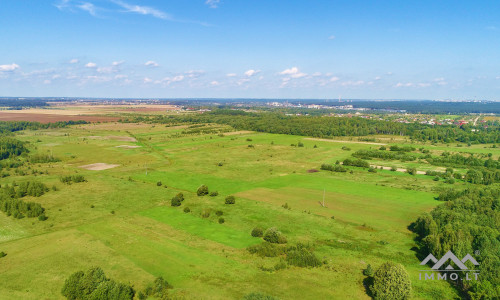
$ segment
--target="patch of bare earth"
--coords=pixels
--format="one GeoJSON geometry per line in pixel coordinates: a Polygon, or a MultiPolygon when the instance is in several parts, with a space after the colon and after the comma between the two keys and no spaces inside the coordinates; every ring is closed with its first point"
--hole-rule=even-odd
{"type": "Polygon", "coordinates": [[[114,168],[120,166],[117,164],[98,163],[94,163],[94,164],[85,165],[78,167],[83,169],[97,171],[109,169],[114,168]]]}
{"type": "Polygon", "coordinates": [[[118,145],[120,146],[116,146],[116,148],[122,148],[129,149],[133,149],[142,147],[143,146],[131,145],[118,145]]]}
{"type": "Polygon", "coordinates": [[[252,131],[236,131],[232,132],[227,132],[223,133],[225,136],[238,135],[246,134],[255,133],[252,131]]]}

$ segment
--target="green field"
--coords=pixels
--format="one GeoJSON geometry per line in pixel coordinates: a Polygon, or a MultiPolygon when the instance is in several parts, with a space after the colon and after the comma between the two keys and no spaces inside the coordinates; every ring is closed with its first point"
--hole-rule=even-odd
{"type": "MultiPolygon", "coordinates": [[[[9,176],[0,179],[2,185],[22,182],[33,178],[57,189],[37,198],[27,197],[46,208],[48,221],[26,218],[18,220],[0,213],[0,250],[9,254],[0,260],[0,299],[60,299],[65,278],[74,272],[94,266],[101,266],[108,276],[141,289],[154,278],[161,275],[173,285],[172,295],[182,299],[239,299],[252,292],[261,292],[283,299],[369,299],[364,286],[362,270],[369,264],[376,267],[387,261],[399,262],[406,267],[412,280],[414,299],[450,299],[458,297],[457,292],[445,281],[426,282],[418,280],[419,260],[412,248],[416,246],[415,235],[406,228],[422,213],[430,211],[437,205],[435,188],[446,185],[425,175],[413,176],[400,172],[381,171],[371,174],[360,168],[351,168],[353,173],[311,172],[323,163],[330,163],[347,158],[356,150],[379,147],[368,143],[316,141],[296,136],[259,133],[183,134],[184,127],[167,127],[160,125],[108,123],[80,125],[65,128],[22,132],[16,138],[30,142],[31,152],[52,153],[61,162],[34,164],[31,168],[48,172],[43,174],[20,176],[8,170],[9,176]],[[263,258],[250,254],[245,248],[263,241],[249,234],[256,225],[265,228],[276,227],[287,237],[289,245],[299,242],[314,244],[315,253],[327,264],[317,268],[292,267],[274,272],[265,270],[279,262],[279,258],[263,258]],[[87,182],[65,185],[59,181],[61,175],[83,174],[87,182]],[[220,194],[214,197],[198,197],[195,192],[202,183],[220,194]],[[115,164],[120,166],[105,170],[87,170],[79,167],[95,163],[115,164]],[[181,191],[186,198],[180,207],[170,207],[170,199],[181,191]],[[225,205],[223,199],[229,195],[236,195],[236,205],[225,205]],[[218,224],[217,210],[223,211],[224,224],[218,224]],[[211,216],[202,219],[201,213],[209,211],[211,216]],[[301,141],[305,147],[291,147],[301,141]],[[123,145],[140,146],[136,148],[118,147],[123,145]],[[186,207],[190,208],[189,214],[182,211],[186,207]],[[282,208],[286,202],[290,209],[282,208]],[[342,150],[347,145],[351,151],[342,150]]],[[[491,149],[475,146],[470,149],[458,147],[452,149],[482,152],[491,149]]],[[[446,146],[423,145],[433,151],[445,150],[446,146]]],[[[232,131],[230,127],[214,126],[224,131],[232,131]]],[[[419,166],[423,171],[431,166],[419,166]]]]}

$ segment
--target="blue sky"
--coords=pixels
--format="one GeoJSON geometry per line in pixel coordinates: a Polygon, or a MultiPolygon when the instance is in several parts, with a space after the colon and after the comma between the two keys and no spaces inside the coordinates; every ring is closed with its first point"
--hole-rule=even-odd
{"type": "Polygon", "coordinates": [[[0,5],[0,96],[50,96],[171,98],[178,97],[307,98],[425,99],[479,99],[500,100],[500,1],[331,1],[191,0],[36,0],[1,0],[0,5]]]}

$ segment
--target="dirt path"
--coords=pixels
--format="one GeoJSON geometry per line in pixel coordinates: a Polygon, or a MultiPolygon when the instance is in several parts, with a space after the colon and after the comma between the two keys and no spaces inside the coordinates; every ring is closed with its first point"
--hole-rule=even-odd
{"type": "Polygon", "coordinates": [[[303,138],[306,140],[324,141],[327,142],[345,143],[351,143],[362,144],[379,145],[386,145],[388,144],[382,143],[369,142],[355,141],[351,141],[335,140],[329,139],[311,138],[303,138]]]}

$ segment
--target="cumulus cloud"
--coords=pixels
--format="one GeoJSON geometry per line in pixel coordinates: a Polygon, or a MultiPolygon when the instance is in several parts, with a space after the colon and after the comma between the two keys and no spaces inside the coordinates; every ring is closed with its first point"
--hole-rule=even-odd
{"type": "Polygon", "coordinates": [[[110,67],[101,67],[97,68],[97,72],[100,73],[107,74],[111,73],[115,73],[118,71],[112,66],[110,67]]]}
{"type": "Polygon", "coordinates": [[[71,64],[75,64],[79,62],[79,60],[77,59],[72,59],[68,62],[71,64]]]}
{"type": "Polygon", "coordinates": [[[13,71],[20,68],[18,64],[13,63],[11,64],[0,65],[0,72],[8,72],[13,71]]]}
{"type": "Polygon", "coordinates": [[[335,82],[339,80],[340,80],[340,78],[336,76],[334,76],[330,78],[330,82],[335,82]]]}
{"type": "Polygon", "coordinates": [[[153,80],[147,77],[146,76],[143,80],[144,83],[149,83],[153,81],[153,80]]]}
{"type": "Polygon", "coordinates": [[[308,75],[305,73],[300,72],[298,68],[296,67],[291,67],[293,68],[286,69],[278,74],[283,75],[289,76],[292,78],[300,78],[308,75]]]}
{"type": "Polygon", "coordinates": [[[157,67],[160,65],[154,61],[147,61],[144,65],[146,66],[157,67]]]}
{"type": "Polygon", "coordinates": [[[185,76],[183,75],[178,75],[174,77],[169,81],[174,82],[178,82],[184,80],[185,76]]]}
{"type": "Polygon", "coordinates": [[[190,78],[198,78],[205,74],[205,71],[203,70],[192,70],[185,72],[185,75],[190,78]]]}
{"type": "Polygon", "coordinates": [[[380,80],[381,78],[381,76],[377,76],[373,79],[376,80],[380,80]]]}
{"type": "Polygon", "coordinates": [[[219,84],[219,82],[214,80],[215,81],[213,81],[209,83],[213,86],[218,86],[219,84]]]}
{"type": "Polygon", "coordinates": [[[113,62],[112,63],[113,66],[118,66],[124,63],[124,61],[115,61],[113,62]]]}
{"type": "Polygon", "coordinates": [[[207,5],[211,8],[217,8],[220,3],[220,0],[206,0],[205,3],[207,5]]]}
{"type": "Polygon", "coordinates": [[[225,75],[228,77],[235,77],[238,75],[235,73],[229,73],[225,75]]]}
{"type": "Polygon", "coordinates": [[[86,64],[85,67],[90,68],[96,68],[97,66],[97,64],[92,62],[90,62],[86,64]]]}
{"type": "Polygon", "coordinates": [[[255,70],[252,69],[248,70],[245,72],[244,73],[246,76],[251,77],[255,75],[261,71],[259,70],[255,70]]]}

